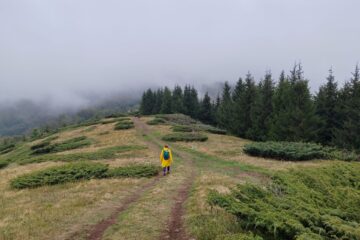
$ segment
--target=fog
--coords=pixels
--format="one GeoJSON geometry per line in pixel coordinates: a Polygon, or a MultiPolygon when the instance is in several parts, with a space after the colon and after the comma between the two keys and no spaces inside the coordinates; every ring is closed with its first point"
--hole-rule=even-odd
{"type": "Polygon", "coordinates": [[[15,0],[0,0],[0,103],[5,104],[24,99],[47,103],[60,108],[73,108],[88,105],[95,101],[115,95],[135,96],[145,88],[188,83],[205,89],[223,81],[234,82],[249,71],[259,80],[267,70],[271,70],[276,79],[283,68],[287,72],[295,62],[301,61],[312,90],[315,91],[325,80],[329,68],[333,67],[337,81],[341,84],[350,77],[355,65],[360,59],[360,36],[359,17],[360,1],[356,0],[294,0],[290,1],[284,0],[184,0],[180,1],[166,0],[133,0],[129,1],[107,0],[103,1],[85,0],[15,0]]]}

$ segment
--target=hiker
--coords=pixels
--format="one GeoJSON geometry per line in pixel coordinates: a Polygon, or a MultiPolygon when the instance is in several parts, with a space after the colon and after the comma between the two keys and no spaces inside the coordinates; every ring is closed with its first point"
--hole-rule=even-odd
{"type": "Polygon", "coordinates": [[[170,149],[167,145],[165,145],[161,152],[160,156],[160,160],[163,170],[163,175],[170,174],[170,167],[173,159],[172,157],[172,153],[170,149]]]}

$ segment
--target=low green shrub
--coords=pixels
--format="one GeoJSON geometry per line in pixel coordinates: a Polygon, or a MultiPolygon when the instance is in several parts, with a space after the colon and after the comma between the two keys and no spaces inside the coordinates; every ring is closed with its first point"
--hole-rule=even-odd
{"type": "Polygon", "coordinates": [[[210,133],[222,135],[226,135],[227,133],[227,131],[226,130],[213,127],[209,128],[205,130],[210,133]]]}
{"type": "Polygon", "coordinates": [[[47,141],[43,141],[37,144],[31,146],[30,148],[31,150],[35,150],[43,148],[49,146],[51,142],[46,140],[47,141]]]}
{"type": "Polygon", "coordinates": [[[108,170],[108,166],[103,164],[97,163],[88,163],[83,162],[79,163],[73,163],[62,166],[58,166],[20,176],[14,179],[10,183],[11,187],[18,189],[29,188],[33,188],[48,185],[63,184],[61,183],[71,182],[88,179],[97,178],[101,178],[105,175],[108,170]]]}
{"type": "Polygon", "coordinates": [[[105,178],[128,177],[134,177],[138,178],[143,177],[151,177],[157,175],[160,171],[159,167],[152,165],[134,165],[109,169],[107,165],[99,163],[77,162],[79,163],[73,163],[62,166],[53,167],[27,174],[17,177],[10,181],[10,186],[15,189],[34,188],[47,185],[53,185],[84,180],[105,178]]]}
{"type": "Polygon", "coordinates": [[[152,165],[132,165],[130,166],[121,167],[110,169],[109,169],[107,177],[150,177],[158,175],[160,169],[158,166],[152,165]]]}
{"type": "Polygon", "coordinates": [[[180,125],[186,125],[195,124],[196,122],[197,121],[188,116],[183,114],[159,114],[155,116],[157,117],[155,118],[160,118],[172,123],[180,125]]]}
{"type": "Polygon", "coordinates": [[[251,143],[244,146],[244,152],[250,155],[283,160],[293,160],[298,161],[316,159],[326,158],[327,157],[326,153],[321,145],[311,143],[293,142],[254,142],[256,143],[251,143]]]}
{"type": "Polygon", "coordinates": [[[215,240],[263,240],[263,238],[259,236],[255,235],[251,233],[239,233],[237,234],[228,234],[217,236],[215,240]]]}
{"type": "Polygon", "coordinates": [[[244,152],[250,155],[283,160],[288,160],[299,161],[315,159],[334,159],[350,161],[358,160],[358,155],[352,153],[329,147],[324,147],[321,145],[312,143],[294,142],[254,142],[256,143],[251,143],[244,146],[244,152]]]}
{"type": "Polygon", "coordinates": [[[253,184],[240,185],[227,195],[223,195],[216,192],[211,192],[208,197],[209,204],[221,207],[238,218],[237,221],[246,229],[260,235],[266,239],[360,239],[360,213],[359,209],[360,189],[360,165],[356,163],[339,163],[323,167],[296,169],[279,172],[272,176],[271,182],[264,186],[260,186],[253,184]]]}
{"type": "Polygon", "coordinates": [[[174,133],[172,134],[168,134],[162,137],[162,140],[167,141],[173,142],[180,141],[190,142],[193,141],[200,141],[202,142],[208,140],[208,138],[206,135],[198,133],[174,133]]]}
{"type": "Polygon", "coordinates": [[[8,144],[4,144],[0,146],[0,155],[8,153],[14,150],[16,145],[14,144],[16,143],[10,143],[8,144]]]}
{"type": "Polygon", "coordinates": [[[0,161],[0,169],[5,168],[9,163],[7,161],[1,160],[0,161]]]}
{"type": "Polygon", "coordinates": [[[107,118],[115,118],[122,117],[126,117],[127,115],[123,113],[111,113],[113,114],[109,114],[104,117],[107,118]]]}
{"type": "Polygon", "coordinates": [[[117,130],[122,130],[134,128],[134,123],[132,121],[126,120],[122,120],[124,121],[120,121],[116,124],[114,129],[117,130]]]}
{"type": "Polygon", "coordinates": [[[155,117],[155,118],[146,122],[148,125],[157,125],[162,124],[167,122],[165,120],[161,118],[155,117]]]}
{"type": "Polygon", "coordinates": [[[172,130],[175,132],[193,132],[193,128],[189,126],[180,125],[176,125],[172,127],[172,130]]]}
{"type": "Polygon", "coordinates": [[[58,143],[50,144],[50,142],[46,141],[40,143],[31,147],[32,153],[33,154],[43,154],[59,152],[65,151],[91,145],[91,141],[85,136],[82,136],[74,138],[58,143]]]}

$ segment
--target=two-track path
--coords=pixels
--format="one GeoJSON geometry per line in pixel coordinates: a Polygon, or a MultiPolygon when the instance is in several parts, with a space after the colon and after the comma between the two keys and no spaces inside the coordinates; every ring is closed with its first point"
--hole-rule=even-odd
{"type": "MultiPolygon", "coordinates": [[[[184,219],[185,211],[185,203],[190,193],[191,188],[195,179],[195,174],[190,154],[173,149],[181,158],[185,164],[189,164],[190,171],[183,173],[187,175],[184,181],[181,185],[176,194],[170,216],[166,225],[166,227],[160,237],[161,240],[187,240],[189,237],[185,229],[184,219]]],[[[135,204],[147,191],[156,186],[159,181],[161,181],[161,176],[158,176],[152,181],[143,186],[135,193],[126,199],[105,219],[90,227],[87,232],[87,239],[92,240],[101,240],[105,231],[110,227],[117,222],[119,216],[133,204],[135,204]]],[[[151,151],[160,152],[160,146],[164,144],[158,139],[152,136],[150,130],[147,125],[138,118],[133,118],[136,129],[139,135],[147,135],[149,140],[146,143],[151,151]]]]}

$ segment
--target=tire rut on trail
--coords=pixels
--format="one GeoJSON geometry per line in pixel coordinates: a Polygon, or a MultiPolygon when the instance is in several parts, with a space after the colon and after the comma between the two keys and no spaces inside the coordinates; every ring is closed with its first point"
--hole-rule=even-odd
{"type": "MultiPolygon", "coordinates": [[[[185,227],[184,220],[183,218],[185,214],[185,203],[189,196],[190,192],[192,186],[196,176],[192,166],[193,166],[192,160],[190,155],[181,151],[176,150],[180,157],[190,165],[192,170],[190,172],[189,176],[182,185],[177,194],[175,198],[175,203],[171,211],[171,214],[167,226],[165,233],[161,235],[160,240],[186,240],[191,239],[186,232],[185,227]]],[[[134,118],[133,120],[137,128],[142,130],[143,134],[149,134],[149,130],[147,125],[137,118],[134,118]]],[[[149,144],[154,145],[151,147],[157,147],[155,143],[149,142],[149,144]]]]}
{"type": "Polygon", "coordinates": [[[94,225],[93,226],[88,232],[86,239],[91,240],[101,240],[104,233],[109,227],[117,222],[117,219],[120,214],[124,211],[129,208],[129,206],[135,202],[148,190],[154,186],[159,181],[160,177],[158,175],[154,180],[150,182],[145,185],[138,191],[126,199],[122,204],[122,205],[115,209],[111,215],[107,218],[94,225]]]}

